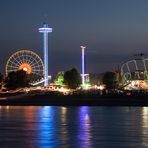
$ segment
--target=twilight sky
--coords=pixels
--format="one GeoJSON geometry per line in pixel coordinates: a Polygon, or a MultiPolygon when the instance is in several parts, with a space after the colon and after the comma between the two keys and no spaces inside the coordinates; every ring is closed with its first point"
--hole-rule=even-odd
{"type": "Polygon", "coordinates": [[[38,28],[41,27],[45,17],[49,26],[53,28],[53,32],[49,36],[49,73],[53,74],[62,70],[68,70],[73,67],[75,67],[80,71],[81,54],[80,45],[86,45],[87,69],[87,73],[94,73],[108,71],[112,71],[124,62],[131,59],[134,53],[144,52],[147,53],[148,47],[148,0],[0,0],[0,52],[0,70],[3,74],[5,71],[5,65],[8,58],[17,50],[24,49],[33,50],[43,58],[42,34],[38,32],[38,28]]]}

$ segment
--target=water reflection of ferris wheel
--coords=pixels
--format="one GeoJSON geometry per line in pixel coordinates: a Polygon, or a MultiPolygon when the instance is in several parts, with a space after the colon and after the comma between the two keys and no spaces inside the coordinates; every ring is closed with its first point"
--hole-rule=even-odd
{"type": "Polygon", "coordinates": [[[11,55],[11,56],[8,60],[6,64],[6,77],[10,72],[15,71],[22,70],[26,71],[26,73],[31,75],[35,78],[37,79],[41,79],[43,77],[43,73],[44,67],[43,63],[40,57],[35,53],[29,50],[20,50],[18,51],[11,55]]]}

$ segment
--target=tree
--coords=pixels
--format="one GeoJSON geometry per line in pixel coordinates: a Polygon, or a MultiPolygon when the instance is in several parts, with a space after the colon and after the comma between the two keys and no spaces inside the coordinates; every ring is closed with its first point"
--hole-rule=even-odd
{"type": "Polygon", "coordinates": [[[3,80],[3,76],[0,72],[0,84],[3,80]]]}
{"type": "Polygon", "coordinates": [[[68,88],[75,89],[80,86],[81,82],[81,77],[77,70],[78,69],[73,68],[70,70],[65,72],[64,75],[64,84],[67,85],[68,88]]]}
{"type": "Polygon", "coordinates": [[[29,79],[29,82],[32,83],[36,81],[37,81],[41,80],[42,76],[40,76],[34,73],[32,73],[28,75],[29,79]]]}
{"type": "Polygon", "coordinates": [[[63,85],[64,81],[64,72],[62,70],[61,72],[57,72],[59,73],[57,74],[55,79],[54,82],[55,84],[59,85],[63,85]]]}
{"type": "Polygon", "coordinates": [[[116,73],[112,72],[106,72],[104,75],[102,80],[103,84],[105,84],[107,89],[113,89],[117,88],[118,84],[117,77],[116,73]]]}
{"type": "Polygon", "coordinates": [[[8,89],[12,89],[21,88],[25,87],[29,85],[29,76],[25,71],[21,70],[17,71],[16,72],[14,71],[9,73],[5,80],[5,85],[7,88],[8,89]]]}
{"type": "Polygon", "coordinates": [[[0,90],[2,88],[3,76],[0,72],[0,90]]]}

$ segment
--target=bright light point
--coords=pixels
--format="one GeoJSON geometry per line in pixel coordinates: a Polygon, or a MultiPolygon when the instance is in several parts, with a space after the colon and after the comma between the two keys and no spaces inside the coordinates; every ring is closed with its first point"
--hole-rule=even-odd
{"type": "Polygon", "coordinates": [[[83,49],[87,48],[84,46],[83,46],[79,46],[83,49]]]}
{"type": "Polygon", "coordinates": [[[100,85],[99,87],[98,85],[98,89],[101,90],[105,89],[105,86],[104,85],[100,85]]]}
{"type": "Polygon", "coordinates": [[[28,63],[23,63],[19,66],[19,70],[23,70],[24,71],[28,74],[31,74],[32,70],[32,68],[30,64],[28,63]]]}
{"type": "Polygon", "coordinates": [[[25,67],[24,66],[23,71],[26,71],[26,73],[28,69],[25,67]]]}
{"type": "Polygon", "coordinates": [[[62,87],[58,89],[58,91],[64,93],[62,94],[66,95],[70,93],[70,90],[66,88],[62,87]]]}
{"type": "Polygon", "coordinates": [[[90,118],[89,120],[89,115],[87,113],[85,116],[85,121],[89,122],[90,118]]]}
{"type": "Polygon", "coordinates": [[[41,33],[48,32],[46,33],[51,32],[52,32],[52,28],[39,28],[39,32],[43,32],[41,33]]]}
{"type": "Polygon", "coordinates": [[[82,85],[83,89],[87,90],[91,88],[91,85],[89,84],[85,84],[85,83],[82,85]]]}
{"type": "Polygon", "coordinates": [[[129,82],[128,80],[128,85],[125,87],[123,88],[126,90],[136,90],[140,89],[143,90],[148,88],[148,84],[147,81],[141,80],[130,80],[129,82]]]}
{"type": "Polygon", "coordinates": [[[61,107],[63,115],[64,114],[68,113],[67,112],[67,108],[65,107],[61,107]]]}

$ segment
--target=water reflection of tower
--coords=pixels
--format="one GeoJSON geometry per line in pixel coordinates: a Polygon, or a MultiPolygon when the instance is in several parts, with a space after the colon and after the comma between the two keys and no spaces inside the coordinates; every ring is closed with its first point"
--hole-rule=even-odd
{"type": "Polygon", "coordinates": [[[89,114],[89,110],[90,108],[86,106],[83,106],[79,108],[79,128],[78,137],[80,138],[79,141],[79,148],[83,148],[83,147],[87,148],[91,148],[92,146],[92,138],[91,123],[89,114]]]}
{"type": "Polygon", "coordinates": [[[49,28],[47,23],[43,23],[43,27],[41,28],[39,28],[39,32],[43,33],[43,37],[44,47],[44,78],[45,82],[44,80],[44,86],[47,86],[48,84],[48,33],[51,33],[52,32],[52,28],[49,28]]]}

